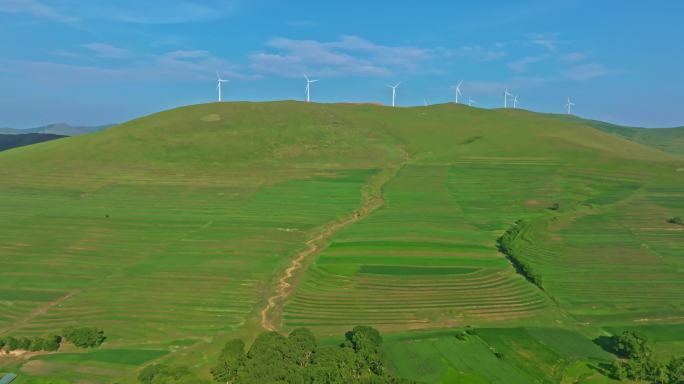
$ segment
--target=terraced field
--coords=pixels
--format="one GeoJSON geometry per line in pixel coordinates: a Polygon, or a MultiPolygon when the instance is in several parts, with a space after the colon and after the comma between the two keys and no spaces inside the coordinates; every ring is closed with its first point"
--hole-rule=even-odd
{"type": "Polygon", "coordinates": [[[684,254],[684,248],[680,245],[684,235],[681,227],[667,223],[667,218],[682,210],[684,198],[684,183],[677,183],[676,175],[669,179],[672,184],[667,184],[660,180],[646,180],[646,174],[617,177],[614,173],[603,175],[602,180],[585,179],[584,184],[592,187],[596,193],[576,211],[547,220],[536,221],[526,230],[520,243],[522,255],[542,272],[548,291],[567,311],[583,321],[625,323],[632,322],[681,321],[684,317],[684,272],[681,267],[684,254]]]}
{"type": "Polygon", "coordinates": [[[554,314],[547,296],[516,273],[505,258],[496,251],[496,238],[518,217],[543,213],[557,188],[554,177],[557,166],[545,164],[471,163],[448,166],[411,165],[406,167],[384,188],[386,205],[368,218],[347,228],[337,236],[308,271],[305,279],[285,309],[284,317],[286,326],[342,327],[355,320],[379,326],[388,330],[427,328],[456,325],[471,322],[506,321],[554,314]],[[525,177],[530,183],[515,183],[525,177]]]}

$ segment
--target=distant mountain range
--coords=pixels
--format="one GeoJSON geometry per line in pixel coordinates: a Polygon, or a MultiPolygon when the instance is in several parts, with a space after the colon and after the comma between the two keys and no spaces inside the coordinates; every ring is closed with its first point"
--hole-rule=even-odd
{"type": "Polygon", "coordinates": [[[12,148],[30,145],[46,141],[67,137],[63,135],[47,134],[39,133],[24,133],[20,134],[0,134],[0,152],[12,148]]]}
{"type": "Polygon", "coordinates": [[[64,136],[76,136],[96,132],[111,126],[113,124],[97,126],[73,126],[66,123],[55,123],[39,127],[26,129],[8,128],[0,128],[0,134],[8,135],[27,134],[31,133],[50,134],[64,136]]]}

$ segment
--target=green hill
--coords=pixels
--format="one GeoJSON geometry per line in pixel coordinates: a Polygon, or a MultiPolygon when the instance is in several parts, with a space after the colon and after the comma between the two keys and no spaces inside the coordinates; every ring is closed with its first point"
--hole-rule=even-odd
{"type": "MultiPolygon", "coordinates": [[[[647,128],[627,127],[594,120],[583,119],[572,117],[570,119],[608,133],[614,134],[644,145],[656,148],[666,152],[683,155],[684,153],[684,127],[668,128],[647,128]]],[[[568,116],[562,116],[563,119],[568,119],[568,116]]]]}
{"type": "MultiPolygon", "coordinates": [[[[412,108],[390,108],[370,105],[277,103],[218,103],[185,107],[141,118],[96,133],[0,152],[0,335],[43,335],[73,325],[103,328],[108,338],[100,350],[35,356],[29,359],[0,357],[0,363],[26,376],[48,376],[86,383],[108,381],[134,382],[137,369],[151,361],[188,365],[205,377],[226,339],[234,337],[253,338],[263,328],[287,331],[304,325],[325,339],[359,324],[373,325],[388,336],[388,367],[401,375],[430,382],[553,382],[576,375],[602,376],[592,366],[609,358],[589,340],[625,326],[678,325],[684,317],[684,264],[681,228],[666,220],[684,213],[684,157],[655,149],[576,121],[518,110],[486,110],[451,104],[412,108]],[[541,288],[529,282],[497,249],[497,239],[518,220],[524,220],[512,246],[518,261],[542,276],[541,288]],[[456,342],[450,332],[469,324],[484,331],[463,345],[456,342]],[[507,351],[503,362],[489,355],[493,348],[507,351]]],[[[682,353],[682,341],[674,337],[658,344],[658,354],[682,353]]]]}

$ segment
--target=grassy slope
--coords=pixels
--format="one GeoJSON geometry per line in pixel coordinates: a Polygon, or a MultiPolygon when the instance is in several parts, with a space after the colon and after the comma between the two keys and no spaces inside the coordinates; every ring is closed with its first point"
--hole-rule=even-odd
{"type": "MultiPolygon", "coordinates": [[[[323,105],[282,102],[205,104],[163,112],[92,134],[0,153],[0,293],[0,333],[29,334],[53,331],[72,323],[98,324],[109,333],[108,356],[83,356],[91,371],[73,371],[70,358],[35,359],[21,368],[24,373],[59,375],[88,382],[132,372],[146,356],[172,351],[170,359],[205,366],[225,337],[255,335],[258,315],[277,278],[292,257],[318,229],[358,208],[362,190],[377,170],[405,163],[404,168],[382,189],[386,205],[367,218],[340,231],[307,272],[297,277],[299,287],[284,308],[284,328],[305,324],[329,335],[363,321],[389,331],[446,327],[468,323],[493,327],[557,325],[571,330],[579,326],[572,316],[582,316],[591,305],[574,286],[585,283],[578,272],[562,284],[563,268],[582,268],[558,261],[595,250],[578,248],[574,242],[553,250],[557,256],[545,263],[533,251],[531,260],[553,279],[547,294],[524,282],[494,250],[494,240],[514,220],[525,217],[540,225],[552,219],[546,208],[551,202],[561,202],[560,228],[567,228],[575,219],[574,212],[590,205],[592,214],[611,212],[617,202],[642,196],[644,203],[613,220],[650,220],[660,231],[630,232],[634,240],[625,246],[621,237],[606,242],[606,262],[620,263],[622,253],[647,237],[661,260],[637,253],[634,257],[663,271],[680,256],[677,237],[662,237],[668,233],[659,215],[647,214],[656,205],[663,214],[676,211],[682,194],[684,160],[574,122],[522,111],[506,110],[491,111],[451,105],[398,109],[364,105],[323,105]],[[135,362],[111,356],[130,354],[131,349],[145,352],[135,362]],[[619,189],[625,185],[639,185],[625,193],[619,189]]],[[[595,334],[603,326],[625,324],[649,297],[635,295],[620,306],[609,307],[585,335],[595,334]]],[[[679,313],[683,300],[673,286],[650,311],[666,307],[673,317],[679,313]]],[[[606,279],[596,302],[609,305],[619,281],[606,279]]],[[[649,287],[663,275],[648,275],[640,282],[649,287]]],[[[667,277],[681,280],[681,270],[673,269],[667,277]]],[[[539,244],[557,236],[542,232],[539,244]]],[[[629,276],[638,280],[639,262],[629,276]]],[[[605,229],[599,224],[590,229],[594,234],[605,229]]],[[[487,347],[473,343],[474,351],[487,347]]]]}
{"type": "Polygon", "coordinates": [[[566,116],[558,116],[564,119],[574,120],[605,132],[617,135],[638,143],[659,149],[666,152],[678,154],[684,154],[684,127],[668,128],[645,128],[627,127],[594,120],[582,119],[574,117],[569,118],[566,116]]]}

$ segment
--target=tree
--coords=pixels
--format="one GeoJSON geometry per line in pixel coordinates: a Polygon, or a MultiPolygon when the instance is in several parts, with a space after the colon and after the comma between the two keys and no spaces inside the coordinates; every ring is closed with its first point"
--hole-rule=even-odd
{"type": "Polygon", "coordinates": [[[68,327],[63,330],[63,337],[76,346],[82,348],[91,348],[100,346],[106,338],[104,334],[104,331],[95,327],[84,327],[80,328],[72,327],[68,327]]]}
{"type": "Polygon", "coordinates": [[[57,351],[60,347],[62,339],[62,337],[58,335],[53,335],[49,336],[44,339],[43,350],[48,351],[57,351]]]}
{"type": "Polygon", "coordinates": [[[19,340],[16,338],[12,336],[10,336],[5,339],[7,351],[11,351],[19,349],[19,340]]]}
{"type": "Polygon", "coordinates": [[[625,358],[642,360],[651,357],[651,352],[650,348],[647,344],[647,339],[643,336],[631,331],[624,331],[620,336],[613,336],[615,353],[619,356],[625,358]]]}
{"type": "Polygon", "coordinates": [[[18,345],[15,349],[19,350],[23,350],[27,351],[30,350],[31,344],[31,339],[30,339],[27,337],[21,337],[17,339],[18,341],[18,345]]]}
{"type": "MultiPolygon", "coordinates": [[[[359,370],[367,369],[374,374],[379,375],[383,375],[384,365],[384,359],[381,350],[383,340],[378,331],[374,328],[366,326],[357,326],[345,334],[346,340],[342,345],[352,348],[359,358],[359,370]]],[[[363,374],[363,372],[358,373],[363,374]]]]}
{"type": "MultiPolygon", "coordinates": [[[[215,381],[222,383],[259,384],[263,383],[312,384],[318,383],[337,384],[395,384],[408,383],[385,374],[383,369],[382,338],[375,328],[359,326],[346,333],[344,341],[340,344],[319,346],[313,333],[307,329],[302,328],[294,330],[286,337],[276,332],[264,332],[259,335],[245,354],[245,344],[240,340],[231,340],[224,346],[217,363],[211,370],[215,381]]],[[[148,367],[138,377],[143,384],[157,384],[158,368],[148,367]]]]}
{"type": "Polygon", "coordinates": [[[667,366],[669,383],[675,384],[679,384],[684,383],[684,357],[680,357],[672,360],[667,366]]]}
{"type": "Polygon", "coordinates": [[[299,328],[294,330],[289,334],[288,339],[291,344],[296,362],[301,367],[305,367],[310,364],[312,355],[318,345],[315,337],[311,331],[305,328],[299,328]]]}
{"type": "Polygon", "coordinates": [[[30,351],[34,351],[32,352],[44,350],[45,345],[45,341],[43,338],[39,337],[35,337],[30,340],[30,345],[28,349],[30,351]]]}
{"type": "Polygon", "coordinates": [[[226,343],[219,357],[218,364],[214,366],[211,370],[212,375],[216,381],[223,383],[231,383],[236,382],[237,378],[238,369],[244,365],[245,353],[245,345],[243,341],[238,339],[234,339],[226,343]]]}

